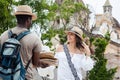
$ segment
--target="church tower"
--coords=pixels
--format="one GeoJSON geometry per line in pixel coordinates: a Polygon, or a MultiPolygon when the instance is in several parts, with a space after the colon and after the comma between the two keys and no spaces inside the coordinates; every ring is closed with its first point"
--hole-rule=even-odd
{"type": "Polygon", "coordinates": [[[112,7],[109,1],[110,0],[106,0],[105,4],[103,6],[104,13],[110,13],[108,14],[112,15],[112,7]]]}

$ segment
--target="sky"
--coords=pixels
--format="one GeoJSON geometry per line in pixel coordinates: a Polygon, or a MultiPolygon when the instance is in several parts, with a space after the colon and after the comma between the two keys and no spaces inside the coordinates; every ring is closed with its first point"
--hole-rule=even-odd
{"type": "MultiPolygon", "coordinates": [[[[88,5],[92,6],[93,10],[95,13],[96,14],[103,14],[103,6],[106,0],[84,0],[82,1],[86,4],[90,4],[88,5]]],[[[112,5],[112,14],[115,19],[116,17],[116,21],[117,19],[120,24],[120,0],[109,0],[111,5],[112,5]]]]}

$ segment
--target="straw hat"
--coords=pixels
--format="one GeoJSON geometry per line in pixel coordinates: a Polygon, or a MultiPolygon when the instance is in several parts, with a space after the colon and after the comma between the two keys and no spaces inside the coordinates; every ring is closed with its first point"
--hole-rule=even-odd
{"type": "Polygon", "coordinates": [[[56,57],[55,59],[53,52],[40,52],[40,56],[39,54],[40,58],[40,62],[41,61],[48,64],[49,66],[53,65],[57,65],[57,61],[58,61],[56,57]]]}
{"type": "Polygon", "coordinates": [[[83,36],[83,31],[78,27],[75,26],[73,27],[69,30],[65,31],[66,34],[70,33],[69,32],[73,33],[79,37],[83,40],[82,34],[83,36]]]}
{"type": "Polygon", "coordinates": [[[39,54],[41,60],[42,59],[51,59],[56,60],[58,59],[54,58],[54,56],[53,52],[40,52],[40,56],[39,54]]]}
{"type": "Polygon", "coordinates": [[[37,17],[33,12],[32,14],[32,10],[30,6],[26,5],[20,5],[19,7],[18,5],[16,12],[15,11],[14,15],[31,15],[32,16],[32,20],[36,20],[37,18],[37,17]]]}

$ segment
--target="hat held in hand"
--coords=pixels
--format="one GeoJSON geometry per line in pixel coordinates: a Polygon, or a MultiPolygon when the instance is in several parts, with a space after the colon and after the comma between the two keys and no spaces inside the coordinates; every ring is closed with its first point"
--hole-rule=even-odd
{"type": "Polygon", "coordinates": [[[33,12],[32,14],[32,10],[30,6],[26,5],[20,5],[19,7],[18,5],[16,12],[15,11],[14,15],[28,15],[32,16],[32,20],[36,20],[37,18],[37,17],[33,12]]]}
{"type": "Polygon", "coordinates": [[[51,52],[41,52],[40,55],[40,59],[41,61],[46,63],[50,65],[57,65],[57,60],[58,59],[54,58],[54,54],[51,52]]]}

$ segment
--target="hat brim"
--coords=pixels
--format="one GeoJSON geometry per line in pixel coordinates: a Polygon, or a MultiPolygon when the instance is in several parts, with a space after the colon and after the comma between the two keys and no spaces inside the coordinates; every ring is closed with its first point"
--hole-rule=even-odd
{"type": "Polygon", "coordinates": [[[35,14],[31,13],[18,12],[15,12],[14,15],[28,15],[32,16],[32,20],[36,20],[37,18],[37,16],[35,14]]]}
{"type": "Polygon", "coordinates": [[[47,59],[40,59],[41,62],[42,60],[42,62],[47,64],[50,65],[48,66],[57,65],[58,61],[59,60],[47,59]]]}
{"type": "Polygon", "coordinates": [[[42,59],[51,59],[56,60],[58,59],[54,58],[54,56],[53,52],[40,52],[40,56],[39,54],[41,60],[42,59]]]}
{"type": "Polygon", "coordinates": [[[73,31],[65,31],[66,34],[71,33],[72,33],[78,36],[78,38],[79,36],[82,41],[83,39],[82,35],[80,35],[76,33],[73,31]]]}

